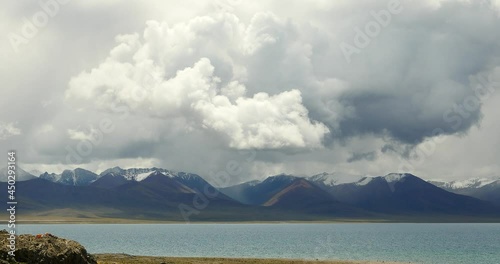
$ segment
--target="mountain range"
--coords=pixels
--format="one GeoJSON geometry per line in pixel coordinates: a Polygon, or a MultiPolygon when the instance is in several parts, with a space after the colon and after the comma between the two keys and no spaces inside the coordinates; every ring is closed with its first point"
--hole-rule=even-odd
{"type": "MultiPolygon", "coordinates": [[[[307,177],[300,177],[282,174],[269,177],[261,181],[252,181],[228,187],[217,188],[197,174],[175,171],[159,168],[136,168],[124,169],[115,166],[98,174],[82,169],[66,170],[59,174],[44,172],[37,177],[18,168],[16,194],[21,214],[30,215],[49,215],[62,211],[74,217],[97,217],[139,219],[206,221],[272,221],[301,220],[368,219],[390,221],[496,221],[500,218],[500,180],[474,179],[467,183],[431,181],[426,181],[407,173],[394,173],[383,176],[371,177],[325,173],[307,177]]],[[[0,188],[7,189],[6,170],[0,170],[0,188]]],[[[6,197],[1,197],[0,202],[6,202],[6,197]]]]}
{"type": "Polygon", "coordinates": [[[500,178],[473,178],[468,180],[462,181],[453,181],[449,182],[439,181],[428,181],[431,183],[447,191],[455,193],[469,196],[494,203],[500,206],[500,178]]]}

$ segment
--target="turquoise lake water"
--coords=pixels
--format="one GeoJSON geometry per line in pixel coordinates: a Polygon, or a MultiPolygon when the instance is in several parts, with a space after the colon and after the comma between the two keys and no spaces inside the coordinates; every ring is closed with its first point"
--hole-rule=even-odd
{"type": "Polygon", "coordinates": [[[500,224],[378,224],[365,223],[361,224],[147,224],[133,224],[121,225],[107,224],[75,225],[71,224],[59,225],[18,225],[17,233],[49,233],[78,241],[87,248],[90,253],[124,253],[136,255],[162,256],[283,258],[308,259],[367,260],[400,261],[429,264],[500,264],[500,224]]]}

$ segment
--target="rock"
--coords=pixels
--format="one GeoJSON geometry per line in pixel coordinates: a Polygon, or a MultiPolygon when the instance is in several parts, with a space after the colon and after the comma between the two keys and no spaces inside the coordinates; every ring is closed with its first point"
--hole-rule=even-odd
{"type": "Polygon", "coordinates": [[[22,235],[16,236],[16,247],[14,259],[9,258],[8,251],[9,240],[7,238],[10,234],[5,230],[0,230],[0,263],[13,263],[66,264],[98,264],[94,257],[87,253],[86,249],[77,242],[57,237],[50,234],[45,234],[38,238],[33,235],[22,235]]]}

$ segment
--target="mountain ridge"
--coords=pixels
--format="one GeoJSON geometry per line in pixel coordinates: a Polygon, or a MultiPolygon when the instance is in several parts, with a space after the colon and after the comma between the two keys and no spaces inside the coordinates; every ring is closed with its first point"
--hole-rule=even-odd
{"type": "MultiPolygon", "coordinates": [[[[307,177],[300,177],[284,174],[270,176],[261,181],[253,181],[221,188],[217,188],[197,174],[173,171],[159,168],[136,168],[124,169],[115,167],[104,171],[98,175],[84,169],[66,170],[60,174],[45,173],[38,177],[18,182],[16,188],[21,201],[21,211],[41,213],[48,211],[69,208],[76,210],[95,210],[91,208],[108,208],[101,210],[119,212],[123,215],[179,219],[179,207],[188,208],[192,214],[209,215],[209,219],[251,219],[255,220],[326,219],[337,217],[371,218],[375,217],[390,218],[410,217],[408,219],[445,217],[500,218],[500,206],[490,201],[448,191],[409,173],[392,173],[382,176],[355,176],[323,173],[307,177]]],[[[496,182],[475,189],[488,188],[496,182]]]]}

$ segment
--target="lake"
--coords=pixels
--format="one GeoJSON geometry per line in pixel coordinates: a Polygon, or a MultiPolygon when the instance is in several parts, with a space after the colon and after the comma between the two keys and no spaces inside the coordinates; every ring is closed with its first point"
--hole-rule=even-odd
{"type": "Polygon", "coordinates": [[[66,238],[76,240],[86,247],[90,253],[123,253],[135,255],[162,256],[220,257],[244,257],[312,259],[366,260],[400,261],[435,264],[500,264],[500,224],[425,224],[391,223],[377,224],[371,223],[349,224],[280,224],[115,224],[18,225],[17,232],[35,234],[48,232],[66,238]]]}

